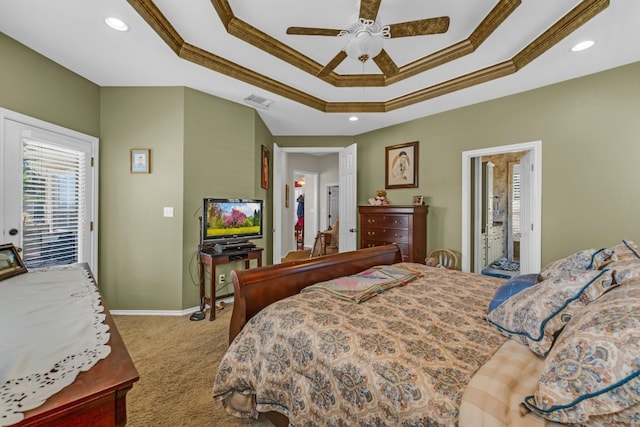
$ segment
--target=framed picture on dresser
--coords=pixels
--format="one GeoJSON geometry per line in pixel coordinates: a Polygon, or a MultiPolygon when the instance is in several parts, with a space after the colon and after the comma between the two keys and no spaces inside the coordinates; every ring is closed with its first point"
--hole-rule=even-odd
{"type": "Polygon", "coordinates": [[[418,141],[385,147],[385,189],[408,188],[413,188],[418,187],[418,141]]]}
{"type": "Polygon", "coordinates": [[[20,256],[16,248],[13,244],[4,244],[0,246],[0,280],[2,280],[28,271],[20,256]]]}

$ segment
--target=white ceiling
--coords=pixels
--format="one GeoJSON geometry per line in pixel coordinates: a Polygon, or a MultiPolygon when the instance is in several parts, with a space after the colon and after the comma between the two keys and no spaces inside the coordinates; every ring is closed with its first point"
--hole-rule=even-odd
{"type": "MultiPolygon", "coordinates": [[[[354,113],[326,113],[179,58],[125,0],[3,0],[0,4],[0,31],[100,86],[185,86],[238,103],[251,94],[274,101],[269,110],[257,110],[273,135],[355,135],[425,116],[578,77],[640,60],[640,0],[612,0],[607,8],[515,74],[385,113],[357,113],[357,123],[347,120],[354,113]],[[129,24],[130,30],[124,33],[114,32],[103,23],[106,16],[116,16],[129,24]],[[570,53],[570,46],[585,39],[594,39],[597,45],[582,53],[570,53]]],[[[210,0],[155,0],[155,4],[186,42],[303,92],[328,102],[384,102],[510,59],[582,1],[578,0],[525,0],[474,53],[384,87],[336,87],[227,33],[210,0]]],[[[323,65],[330,61],[346,44],[343,37],[287,35],[285,30],[290,26],[344,29],[352,24],[358,15],[359,3],[355,0],[228,0],[234,16],[323,65]]],[[[384,48],[398,66],[402,66],[467,38],[498,2],[492,0],[382,0],[378,16],[383,25],[441,16],[451,17],[447,33],[384,40],[384,48]]],[[[372,61],[362,64],[347,57],[334,71],[340,75],[381,73],[372,61]]]]}

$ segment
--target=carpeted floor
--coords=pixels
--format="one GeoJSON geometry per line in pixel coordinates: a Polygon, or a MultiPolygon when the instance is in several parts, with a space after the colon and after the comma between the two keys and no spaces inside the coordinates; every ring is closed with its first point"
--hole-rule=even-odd
{"type": "Polygon", "coordinates": [[[128,426],[136,427],[161,426],[203,426],[226,427],[243,426],[262,427],[273,426],[270,422],[262,417],[258,420],[243,420],[227,415],[220,402],[213,402],[212,393],[213,382],[219,362],[227,347],[228,329],[232,307],[228,305],[218,313],[215,321],[204,320],[191,322],[188,317],[160,316],[113,316],[141,378],[127,395],[128,426]]]}

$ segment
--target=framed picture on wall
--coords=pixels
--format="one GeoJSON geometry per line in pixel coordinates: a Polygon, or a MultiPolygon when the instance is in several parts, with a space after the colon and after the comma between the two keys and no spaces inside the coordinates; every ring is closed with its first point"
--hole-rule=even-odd
{"type": "Polygon", "coordinates": [[[408,188],[418,187],[418,141],[390,146],[385,147],[385,189],[408,188]]]}
{"type": "Polygon", "coordinates": [[[269,152],[268,148],[262,145],[261,178],[261,186],[264,190],[269,188],[269,152]]]}
{"type": "Polygon", "coordinates": [[[150,173],[150,149],[130,149],[130,173],[150,173]]]}

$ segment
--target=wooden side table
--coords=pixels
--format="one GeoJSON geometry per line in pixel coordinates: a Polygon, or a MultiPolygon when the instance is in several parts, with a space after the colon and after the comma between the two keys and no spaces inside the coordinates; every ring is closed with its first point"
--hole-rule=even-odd
{"type": "Polygon", "coordinates": [[[250,268],[250,261],[255,259],[259,268],[262,264],[262,254],[263,248],[256,247],[247,250],[216,254],[208,251],[199,251],[199,281],[200,303],[200,311],[205,314],[207,302],[210,306],[210,312],[209,321],[215,320],[215,302],[216,298],[215,291],[216,265],[226,264],[231,262],[244,261],[244,265],[245,269],[250,268]],[[210,298],[206,296],[205,285],[205,264],[209,266],[210,270],[209,289],[210,298]]]}

